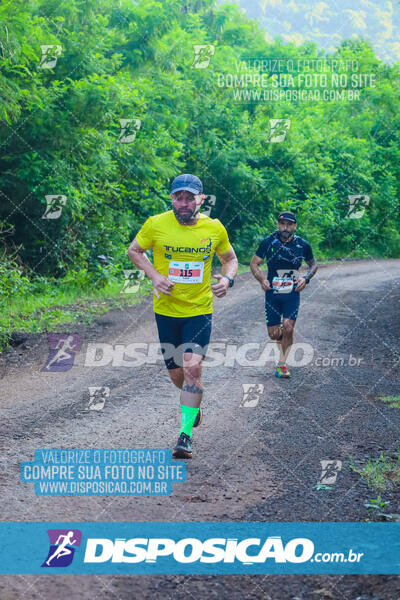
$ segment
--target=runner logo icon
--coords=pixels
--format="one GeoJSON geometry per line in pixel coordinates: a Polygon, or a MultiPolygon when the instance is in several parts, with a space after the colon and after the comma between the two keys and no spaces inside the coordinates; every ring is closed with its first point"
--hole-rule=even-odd
{"type": "Polygon", "coordinates": [[[50,348],[48,358],[46,363],[41,372],[62,372],[70,370],[73,366],[76,352],[79,352],[82,342],[81,337],[77,334],[48,334],[48,339],[50,348]]]}
{"type": "Polygon", "coordinates": [[[82,538],[82,534],[80,530],[57,529],[47,530],[48,537],[49,535],[50,546],[48,554],[44,562],[41,566],[44,567],[68,567],[72,562],[76,547],[80,546],[82,538]]]}

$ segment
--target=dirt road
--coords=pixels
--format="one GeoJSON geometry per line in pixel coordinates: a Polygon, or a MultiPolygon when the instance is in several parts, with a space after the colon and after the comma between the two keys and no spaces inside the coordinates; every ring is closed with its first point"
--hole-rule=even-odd
{"type": "MultiPolygon", "coordinates": [[[[260,366],[256,360],[267,343],[262,291],[249,272],[239,276],[227,298],[215,301],[212,342],[221,344],[219,353],[226,357],[223,344],[228,345],[237,357],[204,369],[204,422],[194,434],[194,459],[187,463],[187,483],[176,483],[171,497],[36,497],[31,484],[19,483],[19,462],[32,459],[36,448],[170,448],[175,444],[179,423],[179,396],[162,364],[85,366],[88,344],[126,344],[158,341],[150,299],[125,311],[112,311],[86,328],[74,327],[70,331],[81,336],[83,344],[71,370],[64,372],[42,372],[48,356],[47,336],[30,336],[0,357],[1,521],[363,521],[368,515],[363,503],[375,495],[348,466],[350,454],[356,460],[394,451],[399,445],[400,413],[379,401],[375,397],[400,395],[399,361],[400,347],[400,260],[339,262],[322,268],[304,292],[294,339],[312,353],[311,363],[291,368],[291,381],[276,380],[272,361],[260,366]],[[344,463],[331,490],[315,490],[321,475],[321,460],[329,459],[344,463]],[[102,411],[88,410],[89,386],[107,386],[111,390],[102,411]],[[257,384],[258,397],[244,397],[243,385],[257,384]],[[243,344],[253,345],[244,357],[243,344]]],[[[0,599],[53,598],[56,583],[58,598],[175,598],[190,594],[196,598],[246,598],[279,600],[332,598],[340,600],[395,600],[400,597],[400,579],[393,576],[122,576],[0,576],[0,599]]],[[[388,492],[393,512],[399,512],[399,494],[388,492]]]]}

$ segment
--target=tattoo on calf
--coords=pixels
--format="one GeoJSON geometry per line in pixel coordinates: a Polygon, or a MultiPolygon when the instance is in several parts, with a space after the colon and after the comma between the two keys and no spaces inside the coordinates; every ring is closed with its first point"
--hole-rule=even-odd
{"type": "Polygon", "coordinates": [[[196,385],[197,384],[189,385],[185,384],[182,388],[182,391],[198,394],[199,394],[203,393],[203,389],[196,385]]]}

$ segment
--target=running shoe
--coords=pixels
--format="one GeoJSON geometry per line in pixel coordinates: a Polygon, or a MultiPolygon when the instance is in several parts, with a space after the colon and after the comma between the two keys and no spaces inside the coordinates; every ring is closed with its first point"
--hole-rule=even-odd
{"type": "Polygon", "coordinates": [[[275,376],[279,378],[290,378],[290,373],[285,365],[277,365],[276,367],[275,376]]]}
{"type": "Polygon", "coordinates": [[[203,418],[203,410],[200,408],[198,413],[197,414],[194,422],[193,425],[194,428],[198,427],[201,423],[203,418]]]}
{"type": "Polygon", "coordinates": [[[176,458],[188,459],[192,458],[191,437],[186,434],[183,431],[178,438],[178,442],[173,451],[173,457],[176,458]]]}

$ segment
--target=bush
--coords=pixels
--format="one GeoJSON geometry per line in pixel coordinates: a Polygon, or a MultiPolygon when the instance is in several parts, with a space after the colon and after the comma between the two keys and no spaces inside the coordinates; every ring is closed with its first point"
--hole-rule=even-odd
{"type": "Polygon", "coordinates": [[[31,284],[29,278],[23,274],[23,270],[15,261],[5,258],[0,261],[0,300],[6,300],[16,294],[20,295],[28,291],[31,284]]]}

